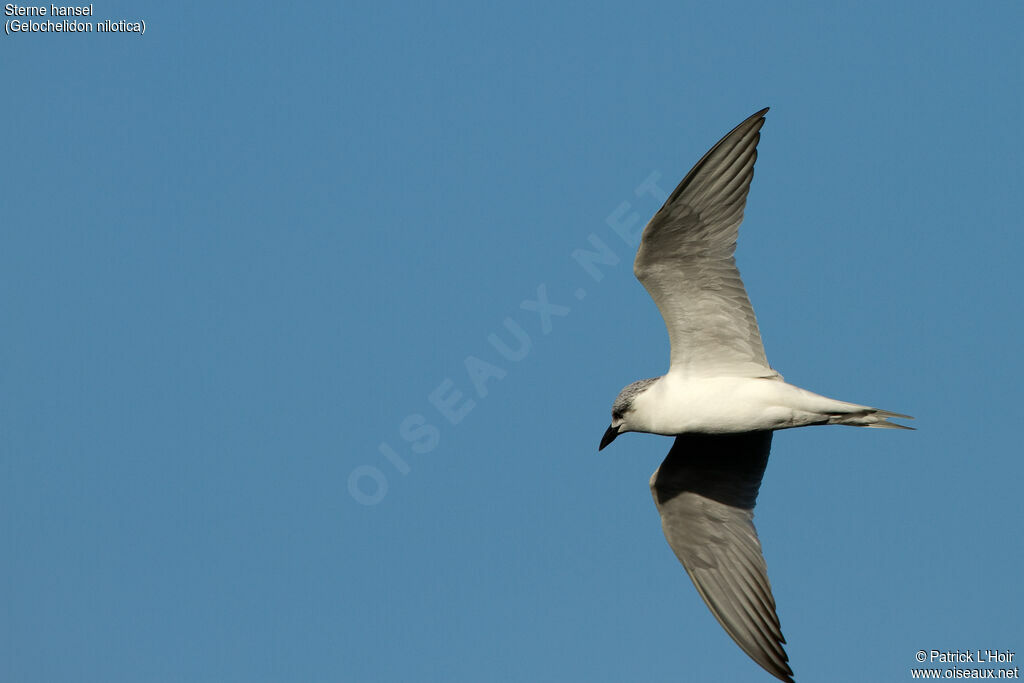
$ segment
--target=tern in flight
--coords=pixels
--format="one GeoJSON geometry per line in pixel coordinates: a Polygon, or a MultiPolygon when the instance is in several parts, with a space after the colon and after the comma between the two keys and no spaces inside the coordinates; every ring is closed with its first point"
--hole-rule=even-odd
{"type": "Polygon", "coordinates": [[[909,416],[828,398],[789,384],[768,364],[755,316],[734,261],[734,254],[767,107],[746,119],[708,151],[678,185],[644,229],[633,271],[655,302],[668,329],[671,347],[669,372],[661,377],[637,381],[625,387],[613,402],[611,423],[601,440],[599,451],[624,432],[643,432],[676,437],[668,455],[649,480],[665,537],[711,612],[732,639],[759,665],[782,681],[793,681],[761,547],[753,522],[753,510],[769,454],[773,430],[832,424],[866,427],[911,429],[888,420],[909,416]]]}

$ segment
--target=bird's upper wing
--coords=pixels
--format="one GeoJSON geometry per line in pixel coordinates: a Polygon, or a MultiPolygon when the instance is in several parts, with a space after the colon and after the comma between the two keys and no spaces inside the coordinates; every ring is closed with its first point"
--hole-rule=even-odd
{"type": "Polygon", "coordinates": [[[658,306],[669,333],[671,345],[671,370],[691,375],[774,376],[765,355],[756,319],[733,258],[755,162],[760,130],[764,122],[765,108],[750,117],[725,136],[693,167],[646,226],[634,264],[634,272],[658,306]]]}
{"type": "Polygon", "coordinates": [[[753,522],[753,509],[770,451],[772,431],[720,435],[686,434],[677,437],[668,455],[651,479],[651,490],[660,515],[665,536],[713,615],[738,645],[763,668],[781,680],[792,682],[792,671],[789,665],[759,540],[753,522]]]}

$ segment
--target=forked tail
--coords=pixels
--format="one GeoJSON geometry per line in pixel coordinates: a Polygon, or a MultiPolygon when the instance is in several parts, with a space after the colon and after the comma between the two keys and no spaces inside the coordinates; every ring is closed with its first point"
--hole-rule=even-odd
{"type": "Polygon", "coordinates": [[[857,410],[831,415],[827,424],[837,424],[864,427],[913,430],[915,428],[888,421],[890,418],[907,419],[914,419],[912,416],[863,406],[856,406],[857,410]]]}

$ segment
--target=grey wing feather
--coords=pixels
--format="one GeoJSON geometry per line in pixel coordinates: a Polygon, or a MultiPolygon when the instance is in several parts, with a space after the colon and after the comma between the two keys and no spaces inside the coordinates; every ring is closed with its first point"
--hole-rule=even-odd
{"type": "Polygon", "coordinates": [[[692,375],[727,374],[739,376],[774,376],[766,358],[756,319],[733,256],[756,160],[760,132],[767,108],[749,117],[714,146],[685,177],[644,229],[633,271],[658,306],[670,335],[672,369],[692,375]]]}
{"type": "Polygon", "coordinates": [[[698,592],[720,624],[738,645],[763,668],[781,680],[791,682],[793,673],[789,665],[760,543],[753,522],[753,510],[770,449],[772,432],[751,432],[725,435],[684,434],[677,437],[668,455],[651,479],[652,493],[662,521],[663,531],[671,547],[691,578],[698,592]]]}

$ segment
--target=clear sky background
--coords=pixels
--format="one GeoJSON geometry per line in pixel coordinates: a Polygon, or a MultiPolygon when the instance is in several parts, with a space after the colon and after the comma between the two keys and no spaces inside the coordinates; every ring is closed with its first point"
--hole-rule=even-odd
{"type": "Polygon", "coordinates": [[[773,365],[798,386],[916,416],[916,433],[822,427],[777,433],[756,517],[797,681],[908,681],[917,649],[1011,649],[1024,659],[1021,419],[1021,137],[1023,5],[1019,2],[538,4],[523,5],[354,3],[94,3],[96,19],[145,19],[146,35],[2,35],[4,163],[0,164],[0,516],[2,520],[0,678],[11,682],[530,681],[769,681],[715,623],[665,542],[646,482],[671,445],[668,438],[629,434],[598,455],[612,400],[624,384],[665,371],[669,344],[657,310],[630,271],[634,248],[618,237],[611,223],[647,220],[660,203],[637,189],[654,172],[669,190],[716,140],[754,111],[770,105],[737,256],[773,365]],[[571,256],[595,236],[620,259],[596,281],[571,256]],[[546,320],[530,307],[540,288],[559,311],[546,320]]]}

